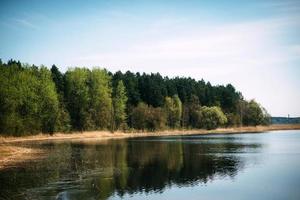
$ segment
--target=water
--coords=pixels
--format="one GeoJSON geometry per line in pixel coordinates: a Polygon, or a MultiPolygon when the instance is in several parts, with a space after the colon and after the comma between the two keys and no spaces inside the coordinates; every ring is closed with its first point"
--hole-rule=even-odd
{"type": "Polygon", "coordinates": [[[43,158],[25,162],[21,166],[0,171],[0,199],[78,199],[176,199],[180,200],[185,199],[270,199],[274,200],[279,199],[300,199],[300,130],[296,131],[276,131],[272,133],[250,134],[215,135],[138,138],[117,140],[85,142],[46,142],[27,144],[34,148],[45,148],[47,153],[43,158]]]}

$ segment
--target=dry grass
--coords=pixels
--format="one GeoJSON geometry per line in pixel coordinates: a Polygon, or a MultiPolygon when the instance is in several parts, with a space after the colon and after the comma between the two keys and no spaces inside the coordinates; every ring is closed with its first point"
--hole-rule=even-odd
{"type": "Polygon", "coordinates": [[[33,159],[39,152],[39,150],[22,147],[18,147],[13,144],[19,142],[45,141],[49,140],[54,141],[73,141],[73,140],[86,142],[95,141],[103,141],[109,139],[116,139],[134,137],[159,136],[183,135],[206,134],[220,134],[235,133],[262,132],[276,130],[291,130],[300,129],[300,124],[292,124],[290,125],[274,125],[268,126],[246,127],[225,128],[221,128],[214,130],[192,129],[194,130],[169,130],[154,132],[129,132],[131,133],[117,132],[113,133],[106,131],[75,132],[71,134],[57,133],[51,136],[49,135],[41,134],[33,136],[15,137],[0,137],[0,169],[17,164],[18,163],[29,159],[33,159]]]}
{"type": "Polygon", "coordinates": [[[0,145],[0,170],[5,168],[17,166],[19,164],[27,160],[29,160],[35,158],[39,155],[41,156],[42,151],[41,150],[28,148],[23,147],[19,147],[12,145],[0,145]]]}
{"type": "Polygon", "coordinates": [[[190,129],[169,130],[153,132],[127,132],[129,133],[121,132],[116,132],[112,133],[108,131],[96,131],[74,132],[71,134],[60,133],[56,133],[52,136],[44,134],[40,134],[32,136],[14,137],[0,137],[0,145],[17,142],[37,141],[52,140],[73,140],[82,139],[80,140],[89,139],[104,139],[123,138],[134,137],[157,136],[181,135],[202,134],[209,134],[213,133],[217,134],[219,133],[223,134],[228,133],[233,133],[256,132],[260,132],[276,130],[289,130],[300,129],[300,124],[291,124],[287,125],[282,125],[260,126],[239,127],[227,128],[221,128],[214,130],[193,129],[189,130],[190,129]]]}

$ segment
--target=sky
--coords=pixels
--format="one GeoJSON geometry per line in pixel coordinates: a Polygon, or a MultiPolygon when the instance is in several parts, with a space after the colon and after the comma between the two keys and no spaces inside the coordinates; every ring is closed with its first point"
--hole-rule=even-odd
{"type": "Polygon", "coordinates": [[[49,67],[54,63],[64,72],[70,67],[103,67],[113,72],[120,70],[124,72],[128,70],[135,72],[158,72],[168,77],[183,76],[209,81],[214,85],[218,85],[231,83],[247,100],[254,99],[264,106],[272,116],[300,116],[300,0],[196,0],[91,0],[75,1],[53,0],[0,0],[0,58],[4,61],[11,59],[19,60],[24,63],[39,65],[43,64],[49,67]]]}

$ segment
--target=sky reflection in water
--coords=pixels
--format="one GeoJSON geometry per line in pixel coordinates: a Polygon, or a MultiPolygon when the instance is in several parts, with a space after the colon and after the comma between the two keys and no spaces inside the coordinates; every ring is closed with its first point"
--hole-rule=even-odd
{"type": "Polygon", "coordinates": [[[298,199],[300,195],[298,188],[300,187],[300,164],[299,160],[300,150],[300,136],[299,131],[278,131],[272,134],[266,133],[261,134],[192,136],[138,138],[89,143],[75,142],[53,142],[34,144],[29,144],[33,147],[46,148],[49,153],[45,158],[27,162],[17,168],[13,168],[0,171],[0,199],[128,199],[221,199],[298,199]]]}

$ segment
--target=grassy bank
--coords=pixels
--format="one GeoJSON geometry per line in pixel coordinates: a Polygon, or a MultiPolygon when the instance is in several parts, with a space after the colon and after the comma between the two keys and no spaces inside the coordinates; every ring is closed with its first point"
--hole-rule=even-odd
{"type": "Polygon", "coordinates": [[[52,135],[44,134],[40,134],[32,136],[11,137],[11,136],[6,137],[0,136],[0,145],[17,142],[39,141],[48,140],[67,140],[80,139],[84,140],[89,139],[105,139],[122,138],[133,137],[156,136],[182,135],[203,134],[213,134],[211,133],[218,134],[236,133],[253,132],[260,132],[276,130],[293,130],[300,129],[300,124],[285,124],[281,125],[259,126],[240,127],[224,128],[219,128],[214,130],[194,129],[188,129],[168,130],[152,132],[116,132],[112,133],[108,131],[87,131],[83,132],[63,133],[56,133],[52,135]]]}
{"type": "Polygon", "coordinates": [[[109,139],[116,139],[134,137],[161,136],[184,135],[207,134],[219,134],[242,133],[253,133],[269,131],[278,130],[293,130],[300,129],[300,124],[289,124],[287,125],[275,125],[267,126],[245,127],[225,128],[221,128],[214,130],[192,129],[194,130],[169,130],[154,132],[132,132],[128,133],[120,132],[111,133],[107,131],[76,132],[70,134],[56,133],[52,136],[43,134],[33,136],[13,137],[0,137],[0,169],[7,167],[13,166],[17,164],[26,160],[35,158],[37,156],[42,154],[39,150],[21,147],[17,144],[36,141],[92,141],[97,141],[109,139]]]}

